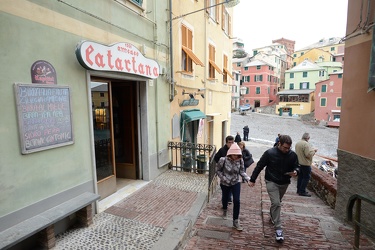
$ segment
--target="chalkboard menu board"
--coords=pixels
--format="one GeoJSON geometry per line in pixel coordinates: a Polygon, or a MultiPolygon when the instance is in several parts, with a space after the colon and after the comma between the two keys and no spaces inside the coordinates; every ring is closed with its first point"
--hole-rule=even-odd
{"type": "Polygon", "coordinates": [[[21,146],[22,148],[22,154],[26,154],[67,145],[74,143],[72,124],[70,87],[64,86],[37,84],[23,84],[15,83],[15,90],[21,146]]]}

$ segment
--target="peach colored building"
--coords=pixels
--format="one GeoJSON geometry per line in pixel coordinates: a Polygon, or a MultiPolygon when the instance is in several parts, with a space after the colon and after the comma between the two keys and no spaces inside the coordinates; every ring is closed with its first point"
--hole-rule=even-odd
{"type": "Polygon", "coordinates": [[[243,97],[240,104],[249,104],[253,107],[259,107],[268,105],[271,102],[276,101],[277,86],[279,79],[275,75],[275,66],[260,60],[255,60],[244,65],[241,70],[242,80],[243,78],[242,86],[247,88],[247,92],[243,97]]]}
{"type": "MultiPolygon", "coordinates": [[[[347,218],[347,206],[350,199],[354,195],[364,195],[373,200],[375,199],[375,153],[374,144],[375,132],[374,128],[375,120],[375,64],[375,36],[374,27],[365,23],[360,20],[374,20],[375,14],[375,5],[362,4],[362,1],[354,0],[348,0],[348,9],[347,24],[345,42],[345,74],[343,79],[341,116],[340,121],[340,129],[338,147],[339,176],[337,180],[337,191],[335,209],[335,216],[344,222],[347,218]]],[[[366,202],[362,202],[361,217],[361,223],[364,223],[370,230],[375,231],[375,207],[366,202]]],[[[365,232],[361,228],[361,234],[365,232]]]]}
{"type": "Polygon", "coordinates": [[[340,125],[341,106],[342,90],[343,71],[340,71],[329,74],[329,79],[316,83],[315,88],[315,119],[326,123],[324,124],[331,127],[339,127],[340,125]]]}

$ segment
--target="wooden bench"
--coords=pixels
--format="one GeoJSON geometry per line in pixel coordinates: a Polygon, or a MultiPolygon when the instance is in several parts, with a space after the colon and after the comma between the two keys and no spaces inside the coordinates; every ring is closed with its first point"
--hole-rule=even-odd
{"type": "Polygon", "coordinates": [[[79,223],[83,226],[89,226],[92,222],[92,203],[99,199],[99,195],[92,193],[86,192],[39,214],[13,226],[1,232],[0,233],[0,249],[6,249],[11,247],[37,233],[40,233],[40,244],[45,248],[49,249],[55,246],[55,239],[54,224],[72,214],[77,212],[77,218],[79,223]]]}

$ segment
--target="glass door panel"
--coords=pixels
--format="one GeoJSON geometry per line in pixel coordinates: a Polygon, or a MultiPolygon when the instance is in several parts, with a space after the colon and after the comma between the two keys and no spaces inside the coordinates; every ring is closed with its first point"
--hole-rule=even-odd
{"type": "Polygon", "coordinates": [[[102,180],[114,175],[114,167],[112,153],[111,127],[110,110],[110,103],[108,83],[104,82],[91,82],[92,109],[93,115],[93,124],[95,147],[96,166],[97,180],[98,181],[102,180]]]}

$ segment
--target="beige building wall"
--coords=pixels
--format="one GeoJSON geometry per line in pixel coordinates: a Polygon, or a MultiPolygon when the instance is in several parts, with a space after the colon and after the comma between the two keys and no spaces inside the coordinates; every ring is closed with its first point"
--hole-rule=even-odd
{"type": "MultiPolygon", "coordinates": [[[[225,5],[219,5],[216,10],[218,11],[218,21],[211,18],[206,10],[204,10],[178,18],[172,21],[173,33],[173,60],[175,88],[174,97],[171,103],[171,117],[176,116],[180,117],[181,111],[191,109],[198,109],[205,114],[203,136],[197,138],[197,142],[201,143],[214,145],[219,148],[223,145],[223,137],[230,134],[231,96],[231,85],[234,80],[228,75],[226,84],[224,83],[222,74],[217,70],[215,70],[215,79],[209,79],[209,45],[215,46],[215,63],[221,72],[224,72],[224,54],[227,58],[227,70],[232,73],[232,42],[229,35],[225,34],[222,28],[222,11],[225,5]],[[184,72],[182,68],[182,39],[181,30],[183,25],[192,31],[192,50],[195,56],[202,62],[203,67],[193,62],[193,69],[192,73],[184,72]],[[183,101],[190,99],[189,94],[193,94],[195,99],[199,101],[199,104],[195,106],[179,106],[183,101]]],[[[180,1],[172,6],[174,17],[178,17],[185,14],[201,9],[205,8],[205,1],[180,1]]],[[[226,8],[231,20],[233,20],[233,12],[232,8],[226,8]]],[[[174,137],[172,141],[182,141],[181,137],[174,137]]],[[[230,22],[229,31],[233,30],[230,22]]]]}

